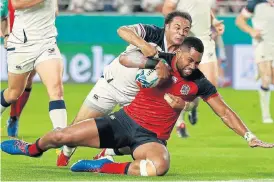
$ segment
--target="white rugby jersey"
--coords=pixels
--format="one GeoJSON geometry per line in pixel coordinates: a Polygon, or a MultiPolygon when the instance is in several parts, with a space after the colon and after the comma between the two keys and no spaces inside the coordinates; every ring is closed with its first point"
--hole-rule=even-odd
{"type": "Polygon", "coordinates": [[[12,35],[16,38],[11,40],[15,41],[22,42],[23,42],[40,40],[58,36],[57,35],[57,31],[55,26],[55,22],[56,0],[45,0],[42,2],[32,7],[24,9],[15,10],[15,16],[14,23],[12,31],[12,35]]]}
{"type": "Polygon", "coordinates": [[[208,39],[210,38],[211,32],[211,6],[212,6],[209,0],[172,0],[173,3],[177,4],[177,6],[176,10],[186,12],[190,14],[192,18],[192,26],[190,32],[192,37],[193,36],[197,37],[203,40],[208,39]]]}
{"type": "MultiPolygon", "coordinates": [[[[265,0],[249,0],[247,6],[241,11],[242,15],[248,18],[252,18],[252,22],[253,28],[254,28],[261,31],[262,38],[263,42],[273,46],[274,46],[274,6],[272,6],[265,0]]],[[[254,43],[257,43],[257,40],[253,39],[254,43]]]]}
{"type": "MultiPolygon", "coordinates": [[[[119,57],[116,57],[110,64],[104,68],[104,73],[103,71],[104,78],[118,90],[125,94],[129,96],[135,97],[135,96],[139,90],[139,88],[136,83],[135,79],[138,68],[128,68],[120,64],[119,59],[119,57]]],[[[165,42],[164,29],[153,25],[135,24],[137,25],[133,25],[133,27],[139,36],[143,38],[145,41],[157,44],[162,50],[167,50],[167,47],[165,42]]],[[[129,45],[125,51],[129,51],[135,49],[137,50],[135,46],[131,45],[129,45]]]]}

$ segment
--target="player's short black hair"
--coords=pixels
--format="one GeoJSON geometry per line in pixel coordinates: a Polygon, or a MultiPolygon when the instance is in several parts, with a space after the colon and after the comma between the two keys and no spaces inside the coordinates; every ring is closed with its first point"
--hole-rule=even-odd
{"type": "Polygon", "coordinates": [[[185,12],[178,11],[174,11],[170,13],[166,16],[165,20],[165,24],[169,24],[175,17],[181,17],[189,21],[191,25],[192,23],[192,19],[189,13],[185,12]]]}
{"type": "Polygon", "coordinates": [[[199,38],[195,37],[186,37],[183,42],[181,46],[184,47],[186,47],[190,49],[190,48],[194,48],[197,51],[201,53],[205,52],[204,51],[204,46],[202,42],[199,38]]]}

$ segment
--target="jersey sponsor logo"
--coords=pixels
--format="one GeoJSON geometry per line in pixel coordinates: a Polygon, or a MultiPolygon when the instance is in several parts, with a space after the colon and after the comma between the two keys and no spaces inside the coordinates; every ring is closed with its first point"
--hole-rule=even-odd
{"type": "Polygon", "coordinates": [[[56,55],[55,48],[52,48],[48,49],[49,56],[50,55],[56,55]]]}
{"type": "Polygon", "coordinates": [[[209,54],[208,52],[208,57],[212,57],[213,55],[213,53],[211,51],[209,54]]]}
{"type": "Polygon", "coordinates": [[[97,100],[99,99],[99,96],[96,94],[95,95],[94,93],[93,98],[97,100]]]}
{"type": "Polygon", "coordinates": [[[22,70],[22,66],[17,65],[14,67],[18,70],[22,70]]]}
{"type": "Polygon", "coordinates": [[[177,83],[178,80],[179,79],[174,76],[172,76],[172,81],[175,83],[177,83]]]}
{"type": "Polygon", "coordinates": [[[116,119],[114,115],[113,114],[109,115],[109,116],[111,120],[115,120],[116,119]]]}
{"type": "Polygon", "coordinates": [[[189,85],[185,84],[183,85],[182,86],[182,87],[180,91],[182,95],[188,95],[188,94],[190,90],[190,89],[189,85]]]}

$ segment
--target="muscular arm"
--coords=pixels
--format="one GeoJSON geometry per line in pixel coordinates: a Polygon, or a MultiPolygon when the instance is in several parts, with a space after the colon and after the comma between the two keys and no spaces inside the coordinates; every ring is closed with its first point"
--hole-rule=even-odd
{"type": "Polygon", "coordinates": [[[249,26],[247,22],[248,18],[241,14],[239,14],[236,19],[236,25],[243,31],[249,34],[251,34],[253,30],[254,29],[250,26],[249,26]]]}
{"type": "Polygon", "coordinates": [[[149,58],[144,56],[140,51],[136,50],[132,51],[129,51],[122,54],[119,58],[119,62],[123,65],[130,68],[150,69],[154,69],[157,65],[160,61],[161,62],[167,65],[171,65],[171,62],[175,55],[176,54],[171,53],[159,52],[158,55],[159,58],[153,58],[149,57],[149,58]]]}
{"type": "Polygon", "coordinates": [[[137,34],[133,27],[121,26],[117,31],[118,35],[124,40],[133,45],[139,48],[145,56],[146,57],[150,56],[154,56],[157,52],[156,48],[151,45],[147,42],[141,37],[137,34]]]}
{"type": "Polygon", "coordinates": [[[20,9],[22,9],[29,8],[38,4],[44,1],[45,0],[12,0],[11,3],[12,1],[12,6],[13,6],[15,10],[20,9]]]}
{"type": "Polygon", "coordinates": [[[217,115],[221,118],[224,123],[236,133],[241,136],[244,137],[245,133],[249,131],[248,129],[243,122],[235,112],[222,100],[220,96],[215,96],[217,97],[210,98],[207,102],[208,104],[217,115]]]}
{"type": "Polygon", "coordinates": [[[177,4],[178,3],[174,3],[174,0],[165,0],[164,3],[162,10],[163,15],[165,16],[171,12],[176,10],[177,4]]]}

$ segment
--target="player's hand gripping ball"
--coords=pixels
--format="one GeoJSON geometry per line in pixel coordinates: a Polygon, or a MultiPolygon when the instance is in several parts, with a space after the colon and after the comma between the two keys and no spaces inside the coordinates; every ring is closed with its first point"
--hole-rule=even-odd
{"type": "Polygon", "coordinates": [[[156,87],[158,85],[159,81],[159,79],[155,69],[139,69],[136,75],[136,81],[137,85],[141,88],[149,88],[156,87]]]}
{"type": "MultiPolygon", "coordinates": [[[[137,73],[135,78],[137,85],[141,88],[152,88],[157,86],[159,82],[160,78],[159,80],[157,73],[155,69],[139,69],[137,73]]],[[[157,44],[153,43],[150,42],[149,44],[153,45],[158,51],[162,51],[162,50],[157,44]]]]}

